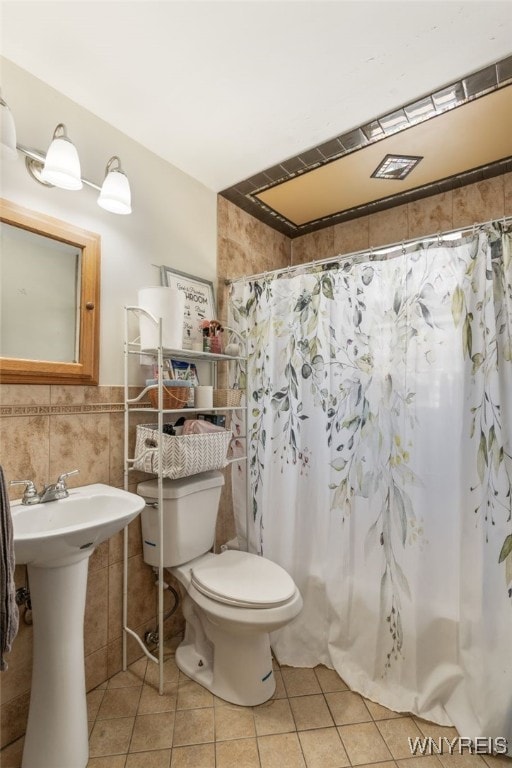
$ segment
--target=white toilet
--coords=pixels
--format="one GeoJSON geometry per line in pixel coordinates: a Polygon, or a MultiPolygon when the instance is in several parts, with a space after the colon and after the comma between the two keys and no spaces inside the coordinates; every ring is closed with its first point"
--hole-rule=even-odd
{"type": "MultiPolygon", "coordinates": [[[[268,559],[241,551],[227,550],[217,555],[212,553],[220,495],[224,479],[220,472],[212,471],[177,480],[164,479],[163,541],[164,565],[179,581],[184,589],[183,611],[186,622],[185,637],[176,652],[176,663],[185,674],[221,698],[238,705],[253,706],[268,700],[275,691],[269,633],[283,626],[297,616],[302,608],[302,598],[293,580],[285,570],[268,559]]],[[[158,510],[153,506],[158,498],[158,481],[151,480],[139,484],[137,491],[148,503],[141,514],[144,560],[152,566],[159,566],[158,510]]]]}

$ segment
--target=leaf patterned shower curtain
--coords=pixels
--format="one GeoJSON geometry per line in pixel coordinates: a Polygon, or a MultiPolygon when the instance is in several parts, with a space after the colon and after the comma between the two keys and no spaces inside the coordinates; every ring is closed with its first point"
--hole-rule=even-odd
{"type": "Polygon", "coordinates": [[[273,636],[273,647],[280,663],[309,667],[321,663],[336,669],[353,690],[396,711],[410,712],[445,725],[454,724],[463,736],[512,737],[512,235],[505,225],[496,223],[463,240],[416,244],[381,256],[371,254],[286,275],[236,283],[231,288],[231,323],[246,335],[250,359],[248,369],[250,479],[253,499],[248,532],[244,530],[245,513],[238,513],[239,534],[249,536],[250,547],[279,563],[291,574],[305,599],[301,616],[273,636]]]}

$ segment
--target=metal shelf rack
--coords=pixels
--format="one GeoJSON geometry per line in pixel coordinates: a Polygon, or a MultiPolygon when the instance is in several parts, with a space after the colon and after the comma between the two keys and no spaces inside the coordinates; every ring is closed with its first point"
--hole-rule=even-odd
{"type": "MultiPolygon", "coordinates": [[[[134,458],[129,456],[129,439],[130,413],[143,413],[156,414],[158,431],[161,437],[163,432],[164,416],[201,413],[229,412],[242,411],[244,422],[245,456],[228,459],[227,465],[246,461],[246,518],[251,507],[249,495],[249,474],[247,436],[248,414],[247,381],[245,391],[245,404],[237,407],[228,407],[164,409],[163,404],[164,359],[173,358],[211,363],[214,387],[217,381],[217,365],[224,362],[229,363],[237,362],[245,364],[246,356],[231,356],[223,354],[201,352],[194,350],[170,349],[162,347],[162,319],[157,318],[147,311],[137,306],[125,306],[124,376],[124,487],[128,491],[130,474],[133,470],[134,458]],[[133,354],[154,357],[158,369],[157,384],[147,386],[134,398],[129,398],[129,358],[133,354]],[[143,315],[155,323],[159,344],[157,348],[142,351],[138,338],[132,341],[129,334],[129,319],[131,315],[143,315]],[[150,389],[158,389],[158,408],[139,406],[140,402],[150,389]]],[[[127,670],[127,644],[128,636],[133,638],[147,657],[159,666],[159,693],[163,694],[164,634],[164,581],[163,546],[160,547],[160,559],[158,567],[158,656],[151,653],[137,633],[128,626],[128,528],[124,528],[123,545],[123,625],[122,648],[123,670],[127,670]]],[[[161,470],[158,476],[158,513],[160,541],[163,537],[163,478],[161,470]]],[[[162,439],[158,439],[159,458],[158,465],[162,468],[162,439]]]]}

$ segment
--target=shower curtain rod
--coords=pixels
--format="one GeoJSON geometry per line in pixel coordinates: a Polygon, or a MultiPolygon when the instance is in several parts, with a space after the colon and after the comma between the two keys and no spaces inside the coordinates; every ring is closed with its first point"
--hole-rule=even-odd
{"type": "Polygon", "coordinates": [[[252,275],[245,275],[230,279],[225,279],[224,284],[227,286],[241,281],[254,280],[269,276],[278,276],[282,274],[290,274],[298,270],[334,263],[344,260],[352,259],[363,254],[373,254],[386,253],[394,250],[400,248],[404,249],[413,243],[438,241],[450,235],[457,234],[462,237],[475,232],[479,229],[497,222],[503,222],[503,224],[512,223],[512,216],[504,216],[484,222],[471,225],[471,227],[461,227],[448,230],[431,235],[404,240],[376,248],[370,247],[357,251],[346,254],[340,254],[336,256],[305,263],[263,272],[252,275]]]}

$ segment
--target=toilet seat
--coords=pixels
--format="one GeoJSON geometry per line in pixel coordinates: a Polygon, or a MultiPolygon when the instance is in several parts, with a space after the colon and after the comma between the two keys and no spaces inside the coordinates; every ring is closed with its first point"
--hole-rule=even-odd
{"type": "Polygon", "coordinates": [[[234,550],[228,550],[191,567],[191,583],[198,592],[219,603],[246,608],[275,608],[283,605],[293,598],[297,590],[294,582],[287,572],[277,564],[265,558],[245,552],[234,550]]]}

